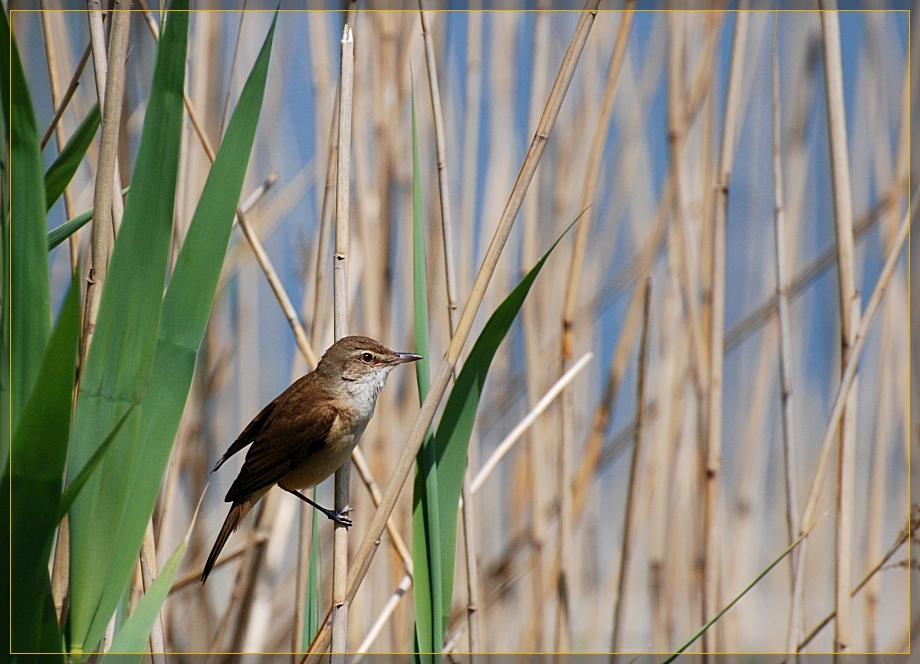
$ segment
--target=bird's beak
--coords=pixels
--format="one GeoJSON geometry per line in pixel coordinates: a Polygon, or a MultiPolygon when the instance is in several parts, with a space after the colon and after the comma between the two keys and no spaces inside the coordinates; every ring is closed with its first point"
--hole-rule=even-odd
{"type": "Polygon", "coordinates": [[[423,359],[420,355],[409,353],[397,353],[396,357],[392,359],[385,362],[390,365],[394,365],[404,363],[417,361],[423,359]]]}

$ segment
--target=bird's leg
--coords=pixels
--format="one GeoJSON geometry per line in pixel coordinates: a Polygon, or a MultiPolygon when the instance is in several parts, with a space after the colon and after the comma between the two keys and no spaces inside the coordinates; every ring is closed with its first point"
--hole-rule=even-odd
{"type": "Polygon", "coordinates": [[[296,490],[290,489],[283,489],[296,496],[310,505],[325,515],[329,519],[346,527],[353,525],[351,520],[344,515],[353,510],[353,507],[346,507],[343,511],[339,512],[325,508],[305,496],[296,490]]]}

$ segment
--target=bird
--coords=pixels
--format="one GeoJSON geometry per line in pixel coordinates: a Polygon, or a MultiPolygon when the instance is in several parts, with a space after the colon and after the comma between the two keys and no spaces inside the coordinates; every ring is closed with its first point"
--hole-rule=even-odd
{"type": "Polygon", "coordinates": [[[345,515],[350,508],[340,513],[323,507],[301,494],[300,490],[312,488],[327,478],[345,462],[358,442],[374,412],[378,395],[390,373],[397,365],[422,359],[419,355],[391,350],[379,342],[364,336],[345,336],[329,347],[313,371],[301,377],[271,402],[248,424],[211,471],[215,472],[233,455],[251,444],[240,472],[225,496],[225,501],[232,504],[206,562],[201,579],[205,583],[222,549],[243,518],[272,487],[277,485],[313,506],[335,522],[347,527],[352,523],[345,515]]]}

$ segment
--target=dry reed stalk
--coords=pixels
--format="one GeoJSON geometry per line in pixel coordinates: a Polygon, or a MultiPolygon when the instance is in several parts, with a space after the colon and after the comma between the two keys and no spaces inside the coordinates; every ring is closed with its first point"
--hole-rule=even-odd
{"type": "MultiPolygon", "coordinates": [[[[851,314],[856,294],[852,202],[844,101],[839,19],[836,12],[836,0],[822,0],[818,5],[824,10],[820,14],[825,73],[826,104],[828,123],[836,235],[838,251],[838,271],[842,341],[841,372],[847,366],[854,341],[855,321],[851,314]]],[[[846,652],[852,648],[851,633],[851,606],[849,591],[852,575],[852,533],[853,521],[852,488],[855,481],[854,457],[856,416],[856,390],[849,397],[842,419],[839,442],[835,574],[835,604],[837,612],[834,652],[846,652]]]]}
{"type": "MultiPolygon", "coordinates": [[[[906,526],[902,528],[893,544],[881,559],[866,575],[863,579],[850,593],[851,598],[855,596],[872,581],[877,578],[877,573],[883,570],[897,551],[915,535],[920,527],[920,519],[917,512],[917,506],[914,504],[912,513],[906,526]]],[[[836,611],[833,611],[824,618],[802,641],[798,643],[797,650],[801,652],[836,616],[836,611]]]]}
{"type": "Polygon", "coordinates": [[[207,664],[215,664],[221,659],[220,655],[222,651],[220,647],[224,640],[235,606],[240,600],[244,593],[244,588],[247,583],[247,577],[251,575],[251,571],[264,548],[264,543],[259,543],[259,540],[267,541],[267,537],[261,537],[261,527],[263,519],[269,506],[273,509],[274,497],[270,491],[261,502],[261,506],[255,515],[253,525],[247,536],[246,550],[253,550],[254,554],[238,568],[230,598],[219,622],[218,627],[210,643],[208,650],[211,654],[207,660],[207,664]]]}
{"type": "MultiPolygon", "coordinates": [[[[548,452],[544,425],[534,429],[530,448],[531,478],[531,537],[534,543],[535,568],[532,578],[533,611],[531,615],[530,642],[535,652],[544,650],[546,578],[545,545],[547,526],[545,517],[548,485],[546,462],[548,452]]],[[[540,349],[542,291],[537,291],[525,300],[521,310],[526,366],[526,387],[531,407],[535,406],[547,377],[547,371],[540,349]]],[[[549,14],[542,11],[535,16],[533,62],[533,72],[530,89],[528,130],[538,126],[542,109],[541,105],[546,95],[548,68],[549,14]]],[[[522,222],[521,271],[526,271],[538,261],[539,211],[541,191],[541,178],[536,176],[523,203],[522,222]]],[[[466,144],[464,150],[472,153],[465,164],[464,183],[465,187],[464,210],[469,206],[470,213],[464,212],[463,221],[472,227],[475,190],[473,148],[478,144],[465,136],[466,144]]],[[[468,103],[476,103],[477,118],[479,101],[478,96],[471,102],[468,95],[468,103]]],[[[473,130],[467,125],[466,131],[475,131],[478,141],[478,123],[473,130]]],[[[481,30],[481,14],[476,14],[479,30],[481,30]]],[[[467,122],[471,117],[471,110],[467,107],[467,122]]],[[[478,77],[478,56],[479,44],[477,40],[477,72],[478,77]]],[[[546,9],[546,2],[541,2],[540,9],[546,9]]],[[[474,48],[471,41],[467,49],[474,48]]]]}
{"type": "Polygon", "coordinates": [[[613,621],[613,631],[611,639],[611,664],[617,660],[615,654],[620,644],[620,634],[622,630],[624,598],[634,526],[633,519],[634,502],[638,500],[639,466],[641,460],[643,429],[645,410],[646,386],[648,363],[648,346],[649,342],[652,294],[652,279],[648,277],[645,284],[643,300],[643,320],[638,362],[636,421],[634,432],[634,441],[625,510],[625,519],[619,569],[617,594],[614,600],[613,621]]]}
{"type": "Polygon", "coordinates": [[[339,119],[338,115],[339,101],[339,95],[336,94],[330,120],[331,124],[328,144],[327,163],[320,218],[320,231],[316,249],[317,253],[314,293],[313,315],[311,321],[311,331],[310,338],[314,346],[321,341],[324,328],[325,316],[324,294],[327,289],[326,283],[328,268],[328,261],[324,258],[329,245],[333,222],[336,166],[336,158],[339,140],[338,135],[339,119]]]}
{"type": "MultiPolygon", "coordinates": [[[[55,60],[54,51],[46,41],[46,55],[48,60],[49,76],[51,80],[52,99],[56,109],[40,141],[40,149],[43,151],[54,132],[58,130],[59,124],[62,117],[79,85],[83,71],[92,52],[92,43],[88,42],[76,67],[66,90],[61,96],[58,87],[56,69],[53,64],[55,60]],[[52,75],[52,70],[56,72],[52,75]]],[[[44,27],[47,14],[43,11],[42,18],[44,27]]],[[[45,28],[46,40],[51,33],[45,28]]]]}
{"type": "MultiPolygon", "coordinates": [[[[51,45],[53,41],[50,23],[51,13],[42,10],[41,19],[52,102],[56,109],[55,114],[42,140],[41,149],[44,148],[53,130],[55,131],[58,150],[59,154],[66,144],[63,128],[60,123],[60,119],[69,102],[71,97],[61,98],[57,76],[57,68],[55,50],[51,45]]],[[[69,251],[70,263],[72,272],[77,268],[78,260],[78,253],[77,234],[72,234],[69,239],[69,251]]],[[[63,193],[66,219],[72,219],[74,215],[71,193],[71,186],[66,186],[63,193]]],[[[90,53],[90,47],[89,43],[73,76],[77,82],[90,53]]],[[[45,0],[41,0],[40,6],[45,10],[45,0]]]]}
{"type": "Polygon", "coordinates": [[[224,101],[223,111],[218,136],[222,139],[229,119],[231,100],[233,89],[233,83],[237,65],[244,19],[245,15],[247,0],[243,0],[239,21],[237,29],[237,33],[231,61],[231,66],[228,78],[227,92],[224,101]]]}
{"type": "MultiPolygon", "coordinates": [[[[844,371],[834,400],[830,418],[822,442],[814,476],[800,523],[801,532],[807,532],[814,523],[814,516],[833,446],[833,442],[855,378],[859,360],[870,326],[893,273],[900,253],[909,233],[911,216],[915,213],[920,191],[916,188],[887,258],[854,336],[855,341],[851,347],[849,359],[844,371]]],[[[801,589],[804,581],[805,553],[803,549],[796,572],[796,588],[801,589]]],[[[789,622],[795,626],[801,618],[795,611],[795,604],[789,622]]],[[[796,641],[789,652],[798,652],[796,641]]]]}
{"type": "Polygon", "coordinates": [[[378,637],[394,612],[401,599],[406,595],[411,587],[413,578],[409,573],[403,576],[396,590],[388,600],[380,614],[356,651],[356,655],[350,660],[349,664],[360,664],[364,657],[378,637]]]}
{"type": "MultiPolygon", "coordinates": [[[[139,559],[139,566],[143,583],[143,590],[145,595],[156,577],[158,569],[156,547],[154,539],[153,525],[152,518],[148,523],[142,543],[139,559]]],[[[157,616],[153,629],[149,637],[149,644],[152,661],[156,664],[165,664],[166,660],[165,632],[163,626],[162,611],[157,616]]]]}
{"type": "MultiPolygon", "coordinates": [[[[469,11],[466,15],[467,24],[466,93],[464,104],[463,147],[461,222],[463,227],[471,229],[475,227],[475,215],[477,186],[476,181],[481,115],[482,73],[482,21],[483,13],[479,11],[469,11]]],[[[469,286],[469,275],[472,259],[472,234],[461,235],[460,252],[459,287],[463,293],[467,293],[469,286]]],[[[478,2],[472,1],[469,6],[470,10],[479,9],[478,2]]],[[[538,67],[535,71],[536,76],[542,75],[538,67]]]]}
{"type": "MultiPolygon", "coordinates": [[[[725,112],[716,187],[715,218],[712,249],[713,275],[709,358],[711,362],[708,380],[708,436],[705,469],[706,486],[704,515],[703,594],[703,620],[708,620],[718,608],[719,556],[719,522],[718,501],[720,485],[722,411],[722,392],[724,349],[725,294],[725,238],[729,185],[734,154],[734,143],[741,99],[741,84],[749,14],[742,11],[736,14],[725,106],[725,112]]],[[[714,632],[708,629],[702,636],[702,651],[711,653],[719,628],[717,624],[714,632]]]]}
{"type": "Polygon", "coordinates": [[[652,619],[652,652],[664,652],[670,648],[671,623],[667,599],[667,560],[668,519],[667,508],[673,474],[675,442],[679,434],[681,410],[681,393],[684,383],[685,356],[683,352],[686,340],[680,328],[680,287],[678,280],[677,258],[674,251],[670,251],[667,288],[665,297],[662,329],[661,390],[658,400],[661,404],[660,426],[662,433],[653,448],[648,477],[652,499],[650,520],[649,565],[649,590],[652,619]]]}
{"type": "MultiPolygon", "coordinates": [[[[774,16],[773,38],[771,51],[772,75],[772,148],[774,192],[774,215],[776,251],[776,290],[780,332],[779,339],[780,345],[779,349],[785,481],[787,535],[790,545],[795,539],[799,531],[798,523],[799,507],[796,466],[796,449],[793,422],[793,405],[791,328],[785,259],[787,252],[783,174],[781,151],[781,126],[778,48],[779,13],[774,16]]],[[[793,590],[798,553],[797,549],[790,554],[791,590],[793,590]]]]}
{"type": "Polygon", "coordinates": [[[130,0],[117,0],[111,23],[110,47],[111,63],[106,60],[102,19],[98,0],[88,0],[90,22],[99,105],[102,113],[100,146],[94,195],[95,214],[92,224],[92,262],[87,281],[82,333],[78,363],[82,367],[92,338],[102,290],[117,228],[120,224],[123,208],[117,152],[125,83],[125,63],[130,26],[130,13],[126,11],[130,0]],[[105,104],[106,99],[112,100],[112,104],[105,104]]]}
{"type": "MultiPolygon", "coordinates": [[[[263,544],[268,541],[268,535],[264,533],[256,536],[256,538],[243,544],[232,550],[221,555],[215,563],[213,569],[217,569],[245,555],[255,546],[263,544]]],[[[200,581],[200,577],[205,565],[200,564],[184,573],[175,579],[169,591],[170,595],[189,586],[191,586],[200,581]]]]}
{"type": "Polygon", "coordinates": [[[575,362],[526,415],[507,435],[499,444],[488,459],[476,474],[470,485],[472,493],[476,494],[501,461],[511,450],[514,445],[538,419],[551,404],[587,365],[594,357],[593,352],[588,352],[575,362]]]}
{"type": "MultiPolygon", "coordinates": [[[[334,316],[334,336],[336,341],[348,335],[348,292],[347,261],[349,240],[351,135],[354,68],[354,41],[351,27],[346,22],[341,43],[341,61],[339,87],[338,146],[336,165],[335,246],[333,268],[334,316]]],[[[335,523],[333,546],[332,622],[331,664],[343,664],[346,645],[349,601],[346,597],[348,568],[348,529],[343,524],[335,523]]],[[[349,481],[350,459],[335,472],[335,511],[343,513],[349,508],[349,481]]]]}
{"type": "MultiPolygon", "coordinates": [[[[347,598],[352,599],[366,574],[386,521],[395,506],[396,500],[414,464],[415,458],[449,381],[473,322],[525,194],[542,155],[596,14],[599,0],[589,0],[581,16],[558,74],[539,125],[477,277],[445,357],[432,384],[390,478],[383,499],[355,556],[355,565],[350,569],[347,598]]],[[[308,655],[325,649],[329,638],[328,619],[309,648],[308,655]]]]}
{"type": "MultiPolygon", "coordinates": [[[[572,358],[575,329],[575,313],[584,265],[593,212],[604,151],[607,141],[620,74],[633,17],[634,0],[627,0],[624,13],[620,14],[620,23],[587,160],[587,168],[579,208],[584,212],[576,231],[566,284],[562,315],[561,355],[560,375],[566,371],[572,358]]],[[[570,391],[562,396],[562,428],[559,476],[560,506],[557,590],[558,594],[556,635],[554,649],[558,651],[568,649],[570,625],[568,614],[568,597],[571,591],[571,558],[570,545],[579,511],[575,510],[573,493],[570,487],[574,458],[574,422],[575,412],[574,393],[570,391]]],[[[612,236],[617,237],[614,229],[612,236]]]]}
{"type": "MultiPolygon", "coordinates": [[[[590,485],[602,456],[604,439],[611,419],[619,387],[628,366],[629,355],[638,327],[643,301],[640,296],[642,292],[638,288],[634,291],[612,359],[604,392],[593,416],[591,428],[580,467],[572,483],[574,516],[583,513],[590,485]]],[[[659,207],[654,224],[638,257],[635,273],[639,279],[646,279],[651,274],[656,255],[664,235],[672,181],[668,179],[665,183],[659,207]]]]}
{"type": "MultiPolygon", "coordinates": [[[[674,210],[674,223],[681,232],[674,237],[678,240],[676,246],[682,273],[684,305],[689,322],[688,329],[693,350],[693,371],[701,410],[705,410],[705,394],[708,390],[709,360],[705,343],[698,294],[696,289],[700,282],[699,251],[693,236],[688,212],[687,189],[685,180],[684,147],[689,126],[686,120],[688,114],[685,106],[684,75],[682,71],[685,63],[683,36],[679,30],[686,16],[668,13],[669,36],[668,65],[668,139],[674,210]]],[[[701,418],[701,430],[706,422],[701,418]]],[[[705,437],[702,430],[700,436],[705,437]]]]}
{"type": "MultiPolygon", "coordinates": [[[[450,336],[454,335],[457,323],[457,300],[456,271],[454,265],[453,232],[452,218],[450,210],[450,192],[447,166],[446,139],[435,56],[429,17],[423,9],[422,0],[418,0],[419,9],[435,132],[439,194],[449,328],[450,336]]],[[[469,630],[471,664],[476,664],[474,653],[479,652],[479,618],[476,613],[478,602],[478,576],[476,565],[474,514],[470,488],[470,474],[468,462],[462,486],[462,494],[466,499],[462,513],[463,533],[468,600],[467,605],[467,615],[469,630]]]]}

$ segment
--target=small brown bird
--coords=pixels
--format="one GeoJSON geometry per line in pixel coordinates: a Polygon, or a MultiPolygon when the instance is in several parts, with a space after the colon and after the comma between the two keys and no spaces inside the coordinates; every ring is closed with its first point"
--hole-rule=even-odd
{"type": "Polygon", "coordinates": [[[242,519],[275,484],[315,507],[331,519],[346,526],[352,525],[345,515],[322,507],[302,495],[299,490],[312,488],[328,477],[344,463],[359,440],[374,412],[377,398],[390,372],[396,365],[423,359],[418,355],[392,351],[375,340],[361,336],[348,336],[339,340],[327,350],[314,371],[300,378],[269,404],[250,422],[211,471],[215,471],[230,457],[252,443],[240,472],[224,499],[232,505],[206,563],[201,580],[205,582],[229,536],[238,526],[242,519]]]}

